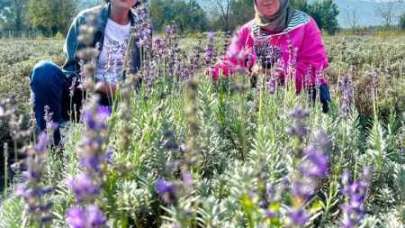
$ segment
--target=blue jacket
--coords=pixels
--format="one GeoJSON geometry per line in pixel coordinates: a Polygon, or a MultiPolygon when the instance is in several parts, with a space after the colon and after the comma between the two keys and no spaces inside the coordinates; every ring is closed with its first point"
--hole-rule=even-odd
{"type": "MultiPolygon", "coordinates": [[[[80,72],[79,60],[77,56],[78,51],[86,47],[85,45],[79,42],[78,39],[80,31],[80,26],[85,25],[90,25],[90,17],[95,17],[95,22],[93,26],[96,28],[91,46],[95,48],[97,43],[100,54],[103,48],[104,33],[109,16],[110,18],[111,4],[109,3],[92,8],[82,11],[73,21],[70,27],[65,41],[64,50],[66,60],[62,68],[63,71],[67,77],[78,77],[80,72]]],[[[139,69],[141,61],[140,58],[140,50],[135,44],[135,49],[132,56],[132,61],[129,61],[134,65],[130,68],[135,72],[139,69]]],[[[129,13],[130,22],[132,26],[136,23],[137,19],[135,13],[131,10],[129,13]]]]}

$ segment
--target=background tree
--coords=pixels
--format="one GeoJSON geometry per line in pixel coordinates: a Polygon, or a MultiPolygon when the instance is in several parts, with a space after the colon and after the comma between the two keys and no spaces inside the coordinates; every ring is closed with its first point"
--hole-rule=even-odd
{"type": "Polygon", "coordinates": [[[0,0],[0,24],[2,24],[3,29],[8,29],[17,31],[21,31],[25,26],[24,13],[26,8],[27,2],[26,0],[0,0]]]}
{"type": "Polygon", "coordinates": [[[56,19],[58,28],[57,31],[66,34],[74,16],[76,16],[77,11],[78,1],[76,0],[52,0],[57,3],[55,7],[56,7],[56,19]]]}
{"type": "Polygon", "coordinates": [[[178,26],[180,30],[184,32],[195,31],[202,31],[207,29],[208,25],[208,20],[205,12],[195,0],[183,1],[185,0],[151,0],[151,13],[153,25],[156,30],[161,31],[164,27],[166,25],[170,23],[174,23],[178,26]]]}
{"type": "Polygon", "coordinates": [[[27,17],[32,27],[40,30],[48,35],[53,35],[60,32],[65,34],[76,12],[77,2],[76,0],[29,0],[28,7],[27,17]]]}
{"type": "Polygon", "coordinates": [[[232,30],[236,27],[240,26],[254,18],[254,8],[252,2],[252,0],[233,0],[230,7],[231,9],[230,19],[231,21],[229,25],[232,30]]]}
{"type": "Polygon", "coordinates": [[[396,13],[396,9],[397,5],[400,6],[398,5],[404,1],[402,0],[393,0],[395,1],[391,1],[380,4],[376,7],[376,15],[381,17],[384,21],[384,25],[387,27],[388,27],[392,26],[394,19],[396,19],[398,15],[396,13]]]}
{"type": "Polygon", "coordinates": [[[325,30],[330,34],[335,34],[338,29],[338,22],[337,17],[339,13],[338,7],[337,6],[333,0],[319,0],[308,6],[308,8],[307,13],[311,15],[315,20],[320,28],[321,29],[325,30]]]}
{"type": "Polygon", "coordinates": [[[220,29],[225,30],[223,31],[228,31],[232,30],[231,26],[231,9],[232,1],[234,0],[209,0],[211,4],[210,5],[208,9],[210,11],[212,15],[219,15],[216,17],[212,18],[214,26],[216,28],[219,24],[220,29]]]}
{"type": "Polygon", "coordinates": [[[252,0],[209,0],[210,3],[206,10],[210,13],[207,14],[212,16],[208,19],[210,19],[210,26],[212,30],[232,31],[237,27],[242,25],[247,22],[253,19],[254,15],[254,9],[252,0]]]}
{"type": "Polygon", "coordinates": [[[351,9],[347,11],[346,14],[347,21],[349,22],[351,28],[354,29],[358,27],[358,23],[359,19],[358,14],[356,8],[349,8],[351,9]]]}
{"type": "Polygon", "coordinates": [[[400,17],[399,23],[399,27],[404,30],[405,30],[405,11],[400,17]]]}
{"type": "Polygon", "coordinates": [[[293,8],[299,10],[306,12],[308,12],[308,8],[309,4],[308,4],[307,0],[291,0],[290,3],[293,8]]]}

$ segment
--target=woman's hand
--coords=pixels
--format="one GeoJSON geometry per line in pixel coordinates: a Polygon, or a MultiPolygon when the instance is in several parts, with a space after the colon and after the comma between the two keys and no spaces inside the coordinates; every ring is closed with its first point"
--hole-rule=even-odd
{"type": "Polygon", "coordinates": [[[260,74],[266,74],[270,73],[279,77],[284,75],[284,69],[280,66],[278,64],[274,65],[274,67],[270,70],[265,69],[261,66],[259,64],[255,64],[251,69],[250,76],[256,76],[260,74]]]}
{"type": "Polygon", "coordinates": [[[255,64],[251,69],[250,76],[256,76],[260,74],[261,72],[262,74],[262,70],[261,67],[257,64],[255,64]]]}

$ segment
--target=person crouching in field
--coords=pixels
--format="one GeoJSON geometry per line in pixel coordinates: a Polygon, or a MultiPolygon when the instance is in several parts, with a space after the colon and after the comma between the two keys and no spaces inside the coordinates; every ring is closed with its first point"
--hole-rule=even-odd
{"type": "MultiPolygon", "coordinates": [[[[62,67],[61,67],[50,61],[42,61],[34,66],[31,77],[31,88],[33,96],[33,105],[37,126],[37,132],[44,131],[46,127],[45,114],[45,106],[49,107],[47,111],[52,114],[52,121],[57,124],[54,134],[54,144],[59,145],[61,138],[59,128],[70,119],[69,114],[71,111],[79,113],[83,96],[80,83],[80,61],[77,56],[78,52],[86,46],[79,42],[80,27],[92,20],[95,28],[95,32],[92,38],[91,47],[99,49],[97,60],[95,77],[101,86],[97,86],[97,92],[100,96],[99,105],[111,106],[111,97],[116,91],[117,82],[123,79],[125,54],[127,50],[130,34],[130,27],[136,23],[136,17],[133,10],[140,2],[137,0],[106,0],[104,4],[81,12],[72,22],[65,41],[64,50],[66,61],[62,67]],[[76,108],[70,111],[71,106],[76,108]],[[73,96],[69,93],[74,92],[73,96]]],[[[140,65],[139,47],[136,47],[135,53],[132,57],[132,68],[138,70],[140,65]]]]}
{"type": "Polygon", "coordinates": [[[328,112],[329,107],[330,97],[327,81],[323,76],[323,72],[328,66],[328,59],[320,31],[314,19],[305,13],[291,8],[288,0],[253,0],[255,11],[255,18],[246,24],[242,26],[233,38],[226,54],[223,59],[210,70],[212,77],[216,80],[221,76],[225,77],[236,72],[240,68],[249,69],[252,75],[253,85],[256,78],[257,74],[267,72],[276,77],[274,83],[280,85],[284,84],[285,80],[291,78],[295,79],[296,92],[300,93],[304,88],[309,92],[314,102],[316,98],[316,87],[320,87],[320,100],[322,104],[323,112],[328,112]]]}

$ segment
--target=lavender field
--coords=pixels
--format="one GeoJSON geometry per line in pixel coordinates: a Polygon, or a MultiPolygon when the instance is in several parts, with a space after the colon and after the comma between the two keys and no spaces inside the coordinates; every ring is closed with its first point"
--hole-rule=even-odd
{"type": "MultiPolygon", "coordinates": [[[[332,97],[331,112],[323,114],[319,103],[312,104],[305,93],[297,97],[292,85],[274,86],[271,73],[259,75],[256,87],[252,87],[250,78],[244,69],[231,77],[213,81],[206,75],[206,70],[223,54],[229,39],[221,33],[178,37],[174,30],[170,30],[152,41],[152,47],[147,46],[141,71],[128,77],[120,86],[111,114],[97,105],[96,99],[90,92],[79,123],[73,123],[64,128],[64,149],[50,147],[50,134],[34,135],[30,101],[29,80],[30,70],[37,61],[49,58],[59,64],[63,63],[62,40],[0,40],[0,129],[3,193],[0,199],[0,227],[229,227],[403,227],[405,222],[405,35],[390,35],[359,36],[339,35],[325,38],[331,65],[325,74],[330,82],[332,97]]],[[[95,86],[91,76],[84,74],[89,91],[95,86]]],[[[92,64],[90,55],[84,64],[92,64]]]]}

